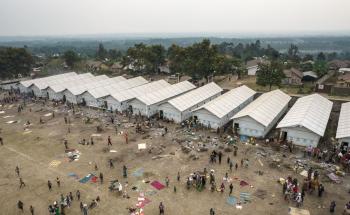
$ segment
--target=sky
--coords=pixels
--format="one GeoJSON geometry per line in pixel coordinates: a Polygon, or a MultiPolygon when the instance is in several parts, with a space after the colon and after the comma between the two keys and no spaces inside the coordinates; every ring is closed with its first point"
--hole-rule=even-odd
{"type": "Polygon", "coordinates": [[[192,33],[200,34],[205,33],[234,33],[247,34],[251,33],[264,34],[288,34],[292,33],[301,34],[305,33],[340,32],[350,32],[350,0],[0,0],[0,36],[53,36],[107,34],[132,34],[139,33],[143,34],[192,33]]]}

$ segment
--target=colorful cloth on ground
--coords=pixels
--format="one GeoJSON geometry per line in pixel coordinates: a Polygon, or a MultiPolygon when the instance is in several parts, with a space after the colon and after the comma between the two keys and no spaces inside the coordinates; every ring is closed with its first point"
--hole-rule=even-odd
{"type": "Polygon", "coordinates": [[[165,188],[165,185],[162,184],[158,181],[153,181],[151,184],[152,186],[158,190],[161,190],[165,188]]]}
{"type": "Polygon", "coordinates": [[[78,181],[81,183],[87,183],[93,176],[94,178],[94,175],[90,173],[91,174],[89,174],[78,181]]]}
{"type": "Polygon", "coordinates": [[[245,181],[241,180],[240,182],[240,186],[245,186],[250,185],[245,181]]]}
{"type": "Polygon", "coordinates": [[[241,202],[250,202],[250,193],[245,192],[241,192],[240,194],[240,198],[241,202]]]}
{"type": "Polygon", "coordinates": [[[140,168],[136,170],[131,174],[135,177],[142,177],[144,172],[144,169],[142,168],[140,168]]]}

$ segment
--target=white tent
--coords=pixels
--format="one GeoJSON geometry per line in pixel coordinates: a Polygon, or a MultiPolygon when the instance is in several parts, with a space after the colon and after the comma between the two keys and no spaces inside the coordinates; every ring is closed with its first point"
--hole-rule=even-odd
{"type": "Polygon", "coordinates": [[[52,84],[51,83],[49,87],[45,89],[48,94],[49,99],[52,100],[62,100],[63,98],[63,91],[67,89],[68,87],[72,87],[81,85],[89,83],[96,78],[90,73],[86,73],[79,75],[63,83],[52,84]]]}
{"type": "Polygon", "coordinates": [[[66,99],[69,102],[74,104],[81,103],[82,101],[81,94],[82,94],[86,91],[91,88],[100,86],[104,84],[104,83],[108,83],[110,78],[108,76],[104,75],[99,75],[101,76],[97,76],[90,80],[90,82],[85,84],[75,86],[67,87],[66,90],[63,91],[63,95],[66,99]]]}
{"type": "Polygon", "coordinates": [[[74,72],[70,73],[66,73],[55,77],[56,76],[51,76],[43,80],[40,80],[36,81],[30,85],[29,89],[33,92],[35,96],[40,97],[45,97],[46,95],[46,94],[44,95],[42,90],[43,90],[48,87],[50,83],[55,83],[53,82],[60,83],[61,83],[72,77],[79,76],[74,72]]]}
{"type": "Polygon", "coordinates": [[[255,137],[265,137],[266,135],[272,128],[277,122],[280,118],[287,110],[289,101],[291,100],[291,97],[280,90],[276,90],[263,94],[254,101],[244,108],[239,112],[232,117],[233,121],[233,127],[238,129],[240,135],[243,135],[255,137]]]}
{"type": "Polygon", "coordinates": [[[282,133],[281,134],[283,140],[288,140],[297,145],[304,146],[311,146],[315,147],[318,145],[319,139],[323,136],[326,129],[332,108],[333,103],[324,97],[317,94],[315,94],[299,98],[283,119],[280,122],[277,127],[281,129],[282,133]]]}
{"type": "Polygon", "coordinates": [[[140,76],[138,77],[132,78],[127,80],[116,82],[114,82],[108,85],[105,85],[90,89],[83,94],[82,97],[86,102],[86,106],[97,107],[106,106],[106,102],[105,97],[117,92],[139,86],[147,83],[149,82],[142,77],[140,76]]]}
{"type": "Polygon", "coordinates": [[[336,136],[340,143],[347,143],[349,148],[350,146],[350,102],[348,102],[342,104],[340,113],[339,118],[336,136]]]}
{"type": "Polygon", "coordinates": [[[122,111],[126,110],[128,107],[128,101],[142,95],[160,90],[166,87],[171,86],[171,84],[170,84],[164,80],[158,80],[160,81],[156,81],[126,90],[116,92],[106,97],[106,99],[107,105],[109,110],[117,110],[121,112],[122,111]]]}
{"type": "Polygon", "coordinates": [[[237,88],[231,90],[225,93],[217,98],[194,110],[192,114],[194,116],[198,119],[200,123],[207,127],[214,128],[222,127],[223,126],[230,121],[231,117],[247,105],[253,101],[256,92],[248,87],[244,85],[237,88]]]}
{"type": "Polygon", "coordinates": [[[164,103],[169,100],[186,92],[195,88],[195,86],[191,83],[187,81],[183,81],[183,82],[178,83],[162,89],[158,91],[150,93],[145,94],[137,97],[129,102],[129,104],[132,108],[133,114],[141,114],[141,115],[149,117],[157,113],[158,109],[158,106],[162,103],[164,103]]]}
{"type": "Polygon", "coordinates": [[[68,72],[70,73],[65,73],[57,75],[50,76],[42,78],[33,79],[22,81],[21,80],[19,88],[21,93],[27,92],[31,92],[30,91],[29,87],[33,84],[37,82],[48,81],[50,81],[52,79],[56,79],[62,77],[78,75],[74,72],[68,72]]]}
{"type": "Polygon", "coordinates": [[[222,88],[213,82],[208,84],[177,97],[170,100],[165,103],[161,104],[158,109],[160,113],[160,115],[167,119],[174,120],[174,122],[179,123],[191,117],[192,110],[193,110],[217,97],[221,95],[222,88]]]}

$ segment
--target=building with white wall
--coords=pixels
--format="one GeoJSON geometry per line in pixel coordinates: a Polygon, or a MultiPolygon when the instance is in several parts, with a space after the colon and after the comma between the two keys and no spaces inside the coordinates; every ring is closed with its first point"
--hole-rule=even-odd
{"type": "Polygon", "coordinates": [[[143,116],[151,117],[152,116],[157,113],[158,113],[158,108],[160,104],[164,103],[173,98],[189,91],[197,87],[188,81],[184,81],[179,83],[178,83],[162,89],[158,91],[149,93],[139,96],[138,96],[130,101],[129,104],[134,115],[139,114],[143,116]]]}
{"type": "Polygon", "coordinates": [[[330,115],[332,109],[333,103],[319,94],[313,94],[303,97],[299,98],[293,106],[279,123],[277,126],[281,131],[281,139],[284,140],[290,141],[294,144],[301,146],[309,146],[316,147],[318,144],[321,137],[323,137],[327,126],[330,115]]]}
{"type": "Polygon", "coordinates": [[[231,90],[218,97],[211,101],[196,109],[191,114],[198,119],[201,124],[207,127],[213,128],[215,129],[223,126],[229,122],[234,115],[247,105],[253,101],[256,92],[248,87],[244,85],[237,88],[231,90]]]}
{"type": "Polygon", "coordinates": [[[240,111],[232,117],[233,121],[233,127],[238,130],[239,135],[244,135],[252,137],[264,138],[282,116],[287,111],[289,102],[291,99],[291,97],[280,90],[276,90],[263,94],[240,111]]]}
{"type": "Polygon", "coordinates": [[[340,113],[339,118],[337,130],[336,135],[337,140],[338,138],[338,142],[349,147],[350,147],[350,102],[348,102],[342,104],[340,113]]]}
{"type": "Polygon", "coordinates": [[[170,84],[164,80],[159,80],[153,82],[136,87],[116,92],[106,97],[105,100],[107,104],[108,110],[112,110],[113,111],[117,110],[121,112],[127,109],[129,106],[128,102],[133,99],[139,96],[149,93],[155,92],[169,86],[171,86],[171,84],[170,84]]]}
{"type": "Polygon", "coordinates": [[[216,98],[221,95],[222,88],[213,82],[196,89],[174,98],[160,105],[158,109],[161,117],[172,120],[177,123],[179,123],[191,117],[192,115],[192,111],[197,108],[209,101],[216,98]]]}

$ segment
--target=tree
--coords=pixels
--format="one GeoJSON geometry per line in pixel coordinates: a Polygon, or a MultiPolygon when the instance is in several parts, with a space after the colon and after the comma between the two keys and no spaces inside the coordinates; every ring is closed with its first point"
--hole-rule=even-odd
{"type": "Polygon", "coordinates": [[[298,54],[299,54],[299,50],[297,46],[295,44],[291,44],[288,50],[288,59],[292,61],[293,62],[299,62],[300,60],[300,58],[298,54]]]}
{"type": "Polygon", "coordinates": [[[34,60],[32,56],[26,49],[22,48],[1,48],[0,51],[0,77],[3,78],[12,78],[17,77],[18,73],[24,76],[29,75],[31,68],[34,63],[34,60]]]}
{"type": "Polygon", "coordinates": [[[313,56],[310,54],[306,54],[303,58],[304,63],[306,61],[313,61],[313,56]]]}
{"type": "Polygon", "coordinates": [[[106,49],[104,47],[102,43],[100,43],[96,54],[96,58],[99,60],[103,60],[108,57],[108,53],[106,49]]]}
{"type": "Polygon", "coordinates": [[[319,76],[317,77],[321,77],[326,74],[327,74],[328,70],[328,66],[326,62],[324,61],[319,61],[319,60],[315,62],[313,66],[313,71],[319,76]]]}
{"type": "Polygon", "coordinates": [[[72,50],[69,50],[64,53],[63,57],[67,65],[72,68],[79,60],[80,62],[80,58],[77,53],[72,50]]]}
{"type": "Polygon", "coordinates": [[[317,56],[317,61],[325,61],[326,59],[326,57],[324,53],[322,52],[320,52],[317,56]]]}
{"type": "Polygon", "coordinates": [[[152,69],[155,73],[156,72],[158,71],[158,67],[162,65],[165,61],[166,52],[165,48],[161,45],[153,45],[149,47],[148,47],[145,58],[149,61],[152,66],[151,70],[152,69]]]}
{"type": "Polygon", "coordinates": [[[278,62],[274,61],[270,63],[272,64],[265,64],[261,63],[258,65],[257,78],[257,82],[255,82],[259,85],[265,86],[269,86],[270,91],[272,86],[273,85],[280,86],[282,80],[285,76],[283,72],[283,68],[281,64],[278,62]]]}
{"type": "Polygon", "coordinates": [[[118,60],[122,57],[122,53],[119,51],[115,49],[111,49],[108,51],[108,55],[110,59],[114,60],[118,60]]]}
{"type": "Polygon", "coordinates": [[[174,73],[180,73],[178,74],[185,73],[185,71],[184,64],[186,56],[186,49],[177,45],[174,44],[168,48],[168,58],[170,63],[169,67],[171,72],[172,71],[174,73]]]}

